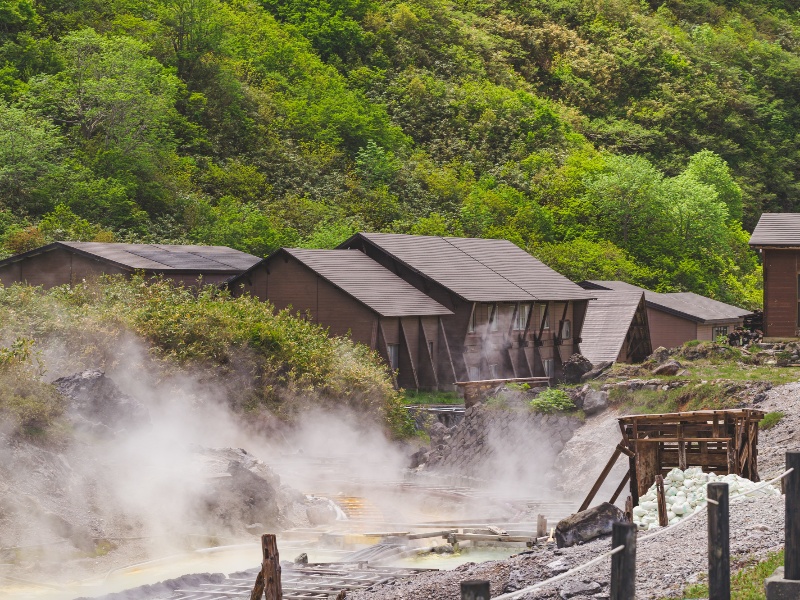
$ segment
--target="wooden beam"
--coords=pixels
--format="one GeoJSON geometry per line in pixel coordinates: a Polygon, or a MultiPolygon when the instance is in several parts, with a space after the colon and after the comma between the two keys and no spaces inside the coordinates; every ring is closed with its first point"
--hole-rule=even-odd
{"type": "Polygon", "coordinates": [[[405,343],[406,351],[408,355],[414,381],[416,389],[419,390],[419,380],[417,372],[407,334],[406,329],[402,317],[399,319],[400,323],[400,327],[405,343]]]}
{"type": "Polygon", "coordinates": [[[441,334],[442,338],[446,351],[449,363],[450,364],[453,376],[453,383],[458,382],[458,376],[456,372],[449,344],[446,331],[443,323],[441,317],[439,317],[438,320],[440,327],[441,334]]]}
{"type": "Polygon", "coordinates": [[[618,445],[593,486],[581,505],[578,511],[578,513],[587,509],[615,464],[621,453],[621,449],[618,445]]]}
{"type": "Polygon", "coordinates": [[[430,342],[428,338],[422,321],[422,317],[419,317],[419,326],[425,348],[425,351],[429,358],[430,364],[432,371],[435,385],[438,391],[439,383],[436,366],[433,355],[430,348],[430,342]]]}
{"type": "Polygon", "coordinates": [[[626,473],[618,487],[613,494],[609,502],[610,504],[614,504],[624,489],[630,478],[630,468],[626,473]]]}
{"type": "Polygon", "coordinates": [[[390,354],[388,346],[388,342],[384,331],[382,319],[379,319],[379,330],[380,336],[383,340],[384,351],[386,356],[393,384],[396,389],[399,388],[396,374],[390,363],[390,354]]]}

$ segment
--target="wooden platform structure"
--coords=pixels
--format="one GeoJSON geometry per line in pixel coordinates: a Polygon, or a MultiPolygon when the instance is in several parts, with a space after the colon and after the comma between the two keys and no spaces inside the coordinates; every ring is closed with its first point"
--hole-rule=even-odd
{"type": "Polygon", "coordinates": [[[532,387],[545,387],[550,385],[551,379],[547,377],[530,377],[526,378],[511,378],[456,382],[455,385],[463,389],[466,409],[479,403],[484,395],[489,391],[501,385],[510,383],[517,384],[528,384],[532,387]]]}
{"type": "Polygon", "coordinates": [[[673,468],[701,467],[703,471],[721,474],[735,474],[754,481],[759,481],[757,464],[758,422],[766,415],[763,411],[748,409],[710,410],[660,414],[626,416],[618,418],[622,439],[584,501],[579,510],[587,509],[620,456],[624,454],[629,460],[629,469],[609,501],[614,504],[628,482],[633,506],[638,505],[640,496],[644,495],[654,482],[657,475],[665,475],[673,468]]]}

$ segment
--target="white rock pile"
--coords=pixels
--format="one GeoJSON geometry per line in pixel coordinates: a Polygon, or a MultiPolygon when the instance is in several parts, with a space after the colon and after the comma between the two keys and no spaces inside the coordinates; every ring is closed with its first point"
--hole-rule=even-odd
{"type": "MultiPolygon", "coordinates": [[[[694,513],[704,509],[707,504],[706,496],[708,483],[719,482],[728,483],[730,497],[742,494],[748,495],[759,484],[736,475],[718,475],[703,472],[700,467],[692,467],[683,471],[677,468],[672,469],[664,479],[664,483],[668,521],[672,525],[694,513]]],[[[633,508],[633,522],[642,529],[652,529],[659,526],[656,484],[654,483],[645,495],[641,497],[639,505],[633,508]]],[[[780,491],[771,485],[753,493],[780,497],[780,491]]]]}

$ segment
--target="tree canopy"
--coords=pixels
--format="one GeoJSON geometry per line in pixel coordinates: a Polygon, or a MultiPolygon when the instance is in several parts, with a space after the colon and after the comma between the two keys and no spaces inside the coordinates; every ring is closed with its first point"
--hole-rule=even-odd
{"type": "Polygon", "coordinates": [[[224,244],[263,256],[284,244],[329,248],[357,230],[507,238],[574,279],[615,277],[663,291],[690,290],[747,307],[760,304],[760,265],[747,246],[747,233],[763,211],[800,211],[800,12],[786,0],[667,0],[663,2],[540,0],[474,2],[467,0],[77,0],[0,0],[0,252],[8,254],[57,238],[224,244]]]}

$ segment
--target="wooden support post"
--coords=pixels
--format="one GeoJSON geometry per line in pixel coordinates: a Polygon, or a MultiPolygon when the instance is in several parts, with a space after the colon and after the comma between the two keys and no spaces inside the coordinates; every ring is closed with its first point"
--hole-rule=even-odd
{"type": "Polygon", "coordinates": [[[612,550],[622,545],[624,550],[612,555],[610,591],[610,600],[631,600],[635,598],[636,559],[636,545],[637,527],[632,523],[614,523],[612,530],[612,550]]]}
{"type": "Polygon", "coordinates": [[[622,452],[620,445],[618,445],[614,452],[585,499],[581,505],[578,512],[586,510],[597,493],[611,470],[622,452]]]}
{"type": "Polygon", "coordinates": [[[623,478],[621,482],[609,501],[610,504],[614,504],[623,491],[625,486],[630,478],[630,470],[628,470],[623,478]]]}
{"type": "Polygon", "coordinates": [[[716,482],[707,484],[708,510],[708,540],[709,580],[709,600],[730,600],[730,561],[729,538],[729,484],[716,482]]]}
{"type": "Polygon", "coordinates": [[[800,580],[800,452],[794,451],[786,453],[786,468],[795,470],[784,478],[785,484],[785,549],[784,578],[788,580],[800,580]]]}
{"type": "Polygon", "coordinates": [[[664,527],[668,527],[668,521],[666,500],[663,476],[659,474],[655,479],[657,494],[657,502],[658,512],[659,526],[664,527]]]}
{"type": "Polygon", "coordinates": [[[462,581],[460,585],[461,587],[461,600],[490,600],[490,582],[487,580],[470,580],[466,581],[462,581]]]}
{"type": "Polygon", "coordinates": [[[537,538],[547,536],[547,520],[545,516],[541,514],[537,516],[537,530],[536,536],[537,538]]]}
{"type": "Polygon", "coordinates": [[[625,515],[627,523],[633,523],[633,501],[632,496],[629,495],[626,499],[625,506],[625,515]]]}
{"type": "Polygon", "coordinates": [[[283,598],[281,579],[281,569],[276,536],[273,534],[264,534],[262,537],[262,550],[263,554],[262,575],[265,596],[266,600],[282,600],[283,598]]]}

